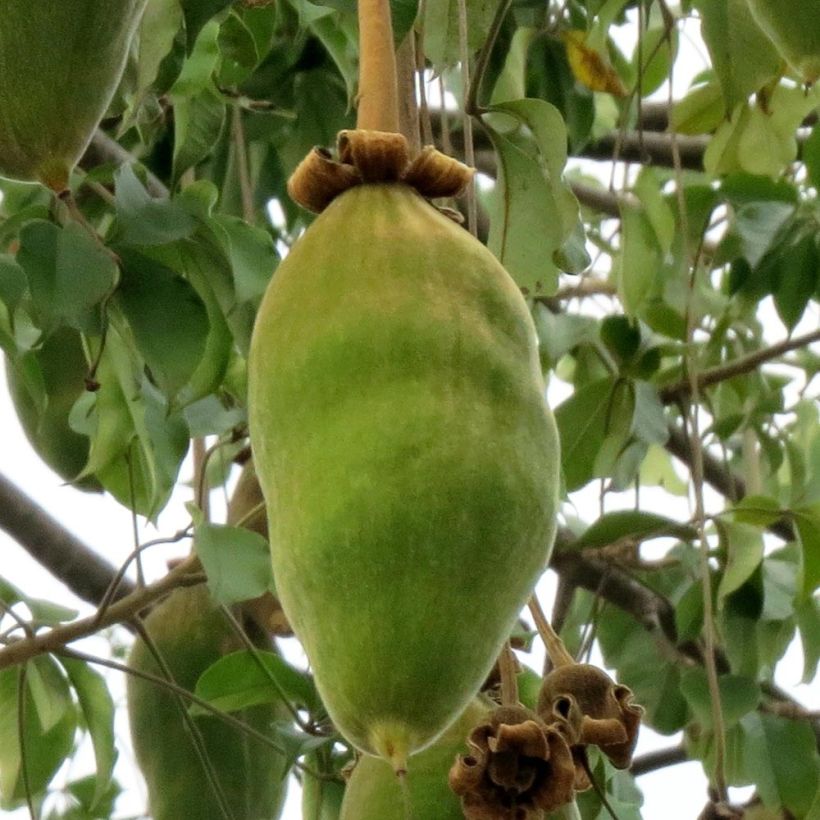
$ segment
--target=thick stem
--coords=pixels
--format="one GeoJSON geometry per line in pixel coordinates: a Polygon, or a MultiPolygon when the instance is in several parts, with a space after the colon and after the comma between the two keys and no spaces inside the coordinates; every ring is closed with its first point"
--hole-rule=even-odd
{"type": "Polygon", "coordinates": [[[393,34],[389,0],[358,0],[358,11],[360,52],[359,97],[358,101],[357,128],[362,129],[397,133],[399,129],[396,62],[393,44],[393,34]]]}

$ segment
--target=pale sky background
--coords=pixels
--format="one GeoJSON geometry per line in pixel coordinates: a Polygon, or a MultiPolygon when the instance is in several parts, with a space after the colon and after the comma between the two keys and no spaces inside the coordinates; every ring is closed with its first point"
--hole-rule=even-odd
{"type": "MultiPolygon", "coordinates": [[[[113,564],[118,566],[133,549],[131,513],[107,496],[82,493],[65,486],[35,455],[21,430],[2,379],[0,383],[0,471],[113,564]]],[[[643,816],[649,819],[694,820],[706,802],[706,782],[699,763],[693,762],[663,769],[637,779],[645,797],[643,816]]],[[[0,531],[0,574],[36,596],[75,606],[85,615],[92,609],[75,598],[19,546],[0,531]]],[[[118,816],[136,815],[145,809],[145,788],[133,759],[125,710],[117,713],[118,762],[115,775],[126,790],[118,805],[118,816]]],[[[680,43],[682,58],[677,62],[674,91],[677,99],[684,94],[690,79],[703,67],[705,51],[694,23],[686,24],[680,43]]],[[[817,709],[820,697],[816,687],[799,686],[803,654],[796,640],[778,668],[778,683],[800,701],[817,709]]],[[[170,534],[189,523],[183,504],[193,496],[190,488],[179,485],[169,506],[161,515],[157,529],[140,521],[140,541],[170,534]]],[[[641,489],[641,507],[685,520],[692,514],[685,499],[672,499],[667,493],[651,488],[641,489]]],[[[166,560],[186,554],[187,544],[155,547],[145,553],[144,564],[149,582],[166,572],[166,560]]],[[[91,773],[95,764],[87,741],[74,761],[58,774],[55,784],[91,773]]],[[[595,483],[570,497],[577,510],[584,511],[583,519],[594,520],[598,509],[598,487],[595,483]]],[[[643,726],[636,754],[677,745],[681,736],[660,737],[643,726]]],[[[285,820],[302,820],[298,784],[292,779],[284,815],[285,820]]],[[[769,301],[764,307],[769,341],[778,341],[786,335],[769,301]]],[[[539,597],[547,613],[551,608],[555,577],[549,571],[538,586],[539,597]]],[[[633,507],[632,492],[606,495],[606,510],[633,507]]],[[[124,705],[124,682],[120,674],[102,669],[119,704],[124,705]]],[[[554,407],[570,393],[570,388],[554,378],[549,389],[550,404],[554,407]]],[[[89,638],[76,646],[99,655],[108,655],[108,643],[100,638],[89,638]]],[[[306,662],[297,643],[285,642],[284,650],[289,660],[302,665],[306,662]]],[[[794,335],[816,329],[819,320],[815,305],[794,335]]],[[[543,650],[536,640],[534,652],[521,658],[538,670],[543,663],[543,650]]],[[[219,492],[213,494],[214,520],[225,520],[219,492]]],[[[721,509],[723,500],[707,490],[706,510],[721,509]]],[[[584,172],[604,173],[609,164],[583,163],[584,172]]],[[[14,820],[28,817],[27,810],[21,809],[5,814],[14,820]]],[[[122,628],[114,630],[120,642],[130,642],[130,635],[122,628]]],[[[737,800],[749,795],[752,788],[732,791],[737,800]]],[[[656,552],[669,546],[660,540],[651,546],[656,552]]],[[[665,101],[669,90],[661,89],[654,97],[665,101]]],[[[190,462],[185,463],[182,476],[191,476],[190,462]]],[[[605,313],[610,306],[603,300],[598,308],[605,313]]]]}

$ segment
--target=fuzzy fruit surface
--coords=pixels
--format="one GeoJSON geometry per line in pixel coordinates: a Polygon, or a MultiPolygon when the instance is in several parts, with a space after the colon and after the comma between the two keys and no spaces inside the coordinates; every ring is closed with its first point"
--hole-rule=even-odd
{"type": "Polygon", "coordinates": [[[407,797],[404,796],[400,782],[390,766],[385,761],[365,755],[357,763],[347,784],[339,820],[405,820],[407,816],[424,820],[464,820],[460,798],[449,788],[448,775],[456,756],[467,752],[466,740],[472,729],[486,719],[492,705],[476,697],[458,720],[430,747],[410,758],[407,776],[407,797]],[[406,812],[405,801],[409,801],[409,812],[406,812]]]}
{"type": "Polygon", "coordinates": [[[124,68],[131,40],[145,4],[143,0],[3,0],[0,30],[0,176],[26,181],[39,181],[57,190],[65,189],[70,172],[84,151],[111,100],[124,68]]]}
{"type": "Polygon", "coordinates": [[[772,41],[780,53],[805,82],[812,83],[820,79],[820,4],[815,0],[747,0],[754,19],[772,41]]]}
{"type": "Polygon", "coordinates": [[[312,664],[318,689],[337,728],[359,749],[401,763],[402,757],[428,745],[463,711],[484,680],[547,561],[554,533],[559,463],[557,430],[545,401],[534,327],[518,287],[486,248],[408,187],[394,183],[356,186],[337,198],[315,221],[277,270],[258,313],[249,359],[250,432],[257,471],[267,504],[274,575],[282,605],[312,664]]]}
{"type": "MultiPolygon", "coordinates": [[[[211,820],[220,815],[216,798],[183,719],[174,694],[152,682],[129,676],[127,683],[127,698],[131,733],[137,761],[147,783],[151,816],[156,820],[211,820]]],[[[281,754],[213,716],[193,718],[202,735],[205,748],[234,820],[271,820],[278,817],[285,796],[287,764],[281,754]]],[[[213,605],[204,586],[177,589],[145,618],[145,625],[178,685],[192,692],[201,673],[226,654],[244,648],[222,613],[213,605]]],[[[286,718],[281,704],[264,704],[242,710],[234,715],[266,735],[275,720],[286,718]]],[[[145,642],[138,638],[130,653],[129,666],[163,677],[145,642]]],[[[260,648],[270,648],[260,634],[249,633],[260,648]]]]}

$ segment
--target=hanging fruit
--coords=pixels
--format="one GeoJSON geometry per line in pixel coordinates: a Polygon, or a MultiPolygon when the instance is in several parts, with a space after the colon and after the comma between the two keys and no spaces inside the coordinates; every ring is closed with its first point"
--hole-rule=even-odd
{"type": "MultiPolygon", "coordinates": [[[[218,788],[233,820],[271,820],[278,817],[285,795],[288,764],[283,755],[213,716],[192,718],[202,739],[202,750],[209,763],[216,783],[210,779],[180,709],[188,708],[171,691],[155,683],[133,676],[128,678],[127,697],[131,734],[137,761],[146,781],[151,816],[156,820],[209,820],[218,815],[218,788]]],[[[177,589],[145,618],[145,627],[178,686],[192,692],[200,675],[218,659],[244,646],[221,611],[212,603],[205,586],[177,589]]],[[[281,703],[266,703],[240,711],[235,716],[267,735],[271,724],[286,714],[281,703]]],[[[130,653],[129,667],[164,678],[163,673],[146,643],[138,637],[130,653]]],[[[248,633],[260,648],[270,648],[265,636],[247,624],[248,633]]]]}
{"type": "Polygon", "coordinates": [[[404,820],[408,817],[442,820],[463,820],[461,801],[449,788],[448,773],[456,755],[465,751],[467,737],[476,725],[486,720],[493,704],[482,697],[473,699],[461,716],[433,745],[416,755],[412,761],[412,772],[405,791],[386,762],[371,756],[363,756],[356,764],[346,787],[340,820],[404,820]]]}
{"type": "Polygon", "coordinates": [[[23,181],[39,181],[58,192],[66,188],[70,172],[83,153],[108,106],[122,75],[132,38],[147,0],[3,0],[0,30],[0,176],[23,181]]]}

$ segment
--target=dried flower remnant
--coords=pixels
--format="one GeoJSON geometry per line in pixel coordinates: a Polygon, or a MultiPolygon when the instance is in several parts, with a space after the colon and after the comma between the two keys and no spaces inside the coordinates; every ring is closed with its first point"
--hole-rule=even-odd
{"type": "Polygon", "coordinates": [[[617,769],[629,768],[637,739],[643,708],[632,702],[633,694],[628,687],[615,683],[609,676],[597,667],[587,664],[572,664],[559,667],[544,678],[538,703],[537,711],[541,719],[563,734],[571,748],[576,765],[575,789],[582,790],[590,786],[586,763],[586,745],[596,744],[617,769]]]}
{"type": "Polygon", "coordinates": [[[450,787],[461,799],[465,820],[541,820],[543,813],[554,810],[572,800],[575,775],[572,757],[564,737],[556,730],[548,726],[533,712],[523,707],[506,706],[495,709],[486,721],[476,727],[468,738],[470,754],[458,756],[449,774],[450,787]]]}

